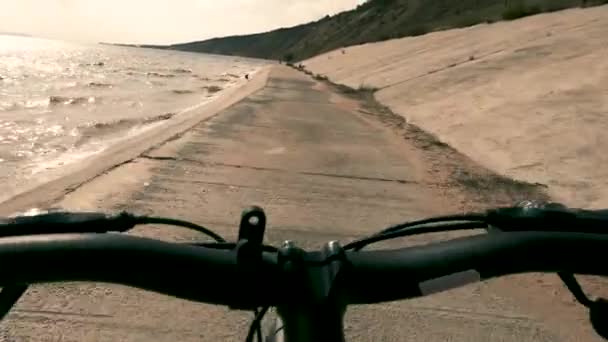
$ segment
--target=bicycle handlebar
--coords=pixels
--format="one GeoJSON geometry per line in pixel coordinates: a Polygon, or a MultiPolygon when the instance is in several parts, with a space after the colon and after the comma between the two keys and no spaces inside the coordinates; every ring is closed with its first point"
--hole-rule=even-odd
{"type": "MultiPolygon", "coordinates": [[[[236,251],[193,246],[119,234],[60,234],[0,238],[0,260],[6,260],[0,273],[0,285],[69,281],[90,281],[122,284],[186,299],[213,304],[235,306],[254,301],[256,305],[275,306],[294,296],[285,284],[286,274],[279,262],[277,253],[264,252],[259,266],[255,271],[255,277],[264,281],[243,282],[249,272],[238,267],[236,251]]],[[[608,268],[599,262],[608,243],[608,237],[604,234],[549,232],[505,232],[463,238],[422,246],[391,250],[348,252],[344,254],[347,266],[343,268],[336,280],[337,291],[348,304],[375,303],[410,298],[452,288],[466,283],[514,273],[533,272],[567,272],[608,276],[608,268]]],[[[310,256],[318,252],[305,253],[310,256]]]]}

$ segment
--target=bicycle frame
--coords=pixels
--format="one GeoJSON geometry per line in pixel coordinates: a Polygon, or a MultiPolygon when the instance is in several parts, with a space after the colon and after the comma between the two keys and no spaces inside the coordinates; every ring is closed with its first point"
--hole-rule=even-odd
{"type": "Polygon", "coordinates": [[[311,311],[305,312],[281,309],[277,309],[278,316],[269,329],[265,341],[268,342],[296,342],[300,341],[304,342],[315,341],[344,341],[343,325],[342,323],[343,315],[336,316],[336,311],[331,314],[327,311],[311,311]]]}
{"type": "MultiPolygon", "coordinates": [[[[338,258],[336,260],[317,268],[302,267],[296,264],[286,265],[292,275],[290,283],[301,285],[294,292],[302,294],[303,300],[276,307],[277,318],[269,330],[265,341],[307,342],[312,341],[344,341],[343,320],[347,304],[334,290],[336,282],[336,277],[344,261],[338,258]]],[[[326,244],[322,251],[322,257],[329,258],[344,253],[338,242],[333,241],[326,244]]],[[[282,254],[293,255],[304,251],[294,246],[293,242],[287,241],[281,250],[282,254]]]]}

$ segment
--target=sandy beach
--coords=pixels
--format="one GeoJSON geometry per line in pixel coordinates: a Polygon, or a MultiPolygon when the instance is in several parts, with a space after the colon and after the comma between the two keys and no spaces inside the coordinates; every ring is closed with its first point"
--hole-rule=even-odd
{"type": "Polygon", "coordinates": [[[546,184],[553,198],[572,206],[600,208],[608,206],[608,159],[604,151],[608,144],[608,137],[605,133],[608,128],[608,5],[594,8],[568,10],[534,16],[510,22],[501,22],[352,47],[323,54],[302,63],[313,73],[328,76],[332,81],[354,87],[377,88],[376,98],[397,113],[479,163],[505,176],[528,182],[546,184]]]}

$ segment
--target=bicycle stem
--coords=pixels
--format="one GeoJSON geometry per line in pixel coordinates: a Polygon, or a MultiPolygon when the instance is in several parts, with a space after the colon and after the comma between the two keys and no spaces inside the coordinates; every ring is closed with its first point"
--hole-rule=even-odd
{"type": "Polygon", "coordinates": [[[277,312],[283,323],[283,332],[286,342],[332,341],[344,341],[343,320],[347,305],[346,301],[342,298],[337,290],[338,275],[342,268],[346,266],[343,249],[337,241],[333,241],[326,244],[319,255],[321,259],[332,261],[318,267],[311,267],[304,264],[303,259],[296,257],[304,255],[304,251],[295,246],[294,242],[286,241],[279,252],[279,262],[283,262],[283,267],[287,274],[286,284],[292,291],[288,292],[302,294],[298,296],[291,296],[284,306],[277,307],[277,312]]]}

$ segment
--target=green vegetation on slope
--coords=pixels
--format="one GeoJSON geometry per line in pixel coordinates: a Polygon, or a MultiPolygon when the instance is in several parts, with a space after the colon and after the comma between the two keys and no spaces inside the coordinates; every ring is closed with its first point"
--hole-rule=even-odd
{"type": "Polygon", "coordinates": [[[415,36],[438,30],[468,26],[480,23],[514,19],[529,15],[579,6],[588,6],[608,3],[608,0],[385,0],[370,0],[355,9],[332,16],[328,16],[318,21],[289,28],[285,28],[265,33],[212,39],[204,41],[173,45],[165,48],[179,50],[272,59],[280,59],[288,61],[305,59],[321,53],[343,47],[407,36],[415,36]]]}

